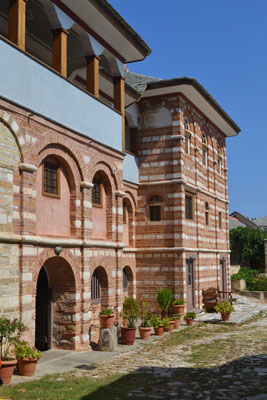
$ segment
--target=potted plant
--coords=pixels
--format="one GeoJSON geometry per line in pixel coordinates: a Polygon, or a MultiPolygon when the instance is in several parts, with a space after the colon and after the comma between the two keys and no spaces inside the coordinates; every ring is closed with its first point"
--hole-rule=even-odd
{"type": "Polygon", "coordinates": [[[16,363],[17,365],[17,360],[13,356],[11,352],[12,348],[19,339],[23,331],[27,330],[26,329],[25,325],[17,319],[9,319],[3,316],[0,320],[0,356],[1,360],[0,377],[5,385],[6,384],[10,383],[14,370],[16,363]]]}
{"type": "Polygon", "coordinates": [[[20,375],[25,376],[33,376],[35,372],[36,368],[37,362],[41,357],[42,355],[41,351],[38,351],[34,346],[30,347],[26,341],[18,341],[15,345],[15,352],[16,358],[18,361],[18,366],[20,375]]]}
{"type": "Polygon", "coordinates": [[[221,317],[222,321],[226,321],[226,322],[230,320],[230,315],[234,310],[233,306],[227,301],[225,301],[220,303],[218,302],[217,304],[214,308],[216,312],[220,312],[221,313],[221,317]]]}
{"type": "Polygon", "coordinates": [[[141,302],[139,306],[139,314],[141,318],[141,324],[139,327],[139,329],[140,339],[147,340],[149,339],[151,332],[151,326],[150,317],[151,315],[148,309],[148,303],[146,302],[141,302]]]}
{"type": "Polygon", "coordinates": [[[185,318],[186,322],[186,323],[188,326],[192,326],[195,318],[196,318],[196,313],[194,312],[187,312],[187,313],[184,318],[185,318]]]}
{"type": "Polygon", "coordinates": [[[180,316],[178,315],[174,315],[176,316],[172,316],[172,320],[174,321],[174,329],[179,329],[180,327],[180,316]]]}
{"type": "Polygon", "coordinates": [[[150,322],[153,327],[154,327],[154,331],[155,335],[160,336],[162,336],[164,332],[164,326],[162,322],[159,317],[154,314],[153,314],[150,319],[150,322]]]}
{"type": "Polygon", "coordinates": [[[171,303],[172,299],[172,291],[168,288],[163,288],[162,290],[158,291],[157,296],[157,301],[161,310],[161,312],[162,318],[166,318],[168,314],[168,309],[171,303]]]}
{"type": "Polygon", "coordinates": [[[164,318],[162,321],[162,323],[164,327],[164,332],[171,332],[173,328],[170,326],[170,322],[169,318],[164,318]]]}
{"type": "Polygon", "coordinates": [[[176,299],[172,304],[174,314],[183,314],[184,312],[184,300],[182,299],[176,299]]]}
{"type": "Polygon", "coordinates": [[[99,313],[100,319],[100,328],[112,328],[114,323],[115,318],[113,309],[112,308],[109,308],[101,310],[100,315],[99,313]]]}
{"type": "Polygon", "coordinates": [[[126,297],[123,304],[123,309],[122,316],[128,320],[128,326],[126,327],[122,327],[121,330],[121,340],[122,344],[128,345],[132,345],[133,344],[135,340],[136,328],[136,322],[138,318],[139,314],[139,309],[137,301],[132,297],[126,297]]]}

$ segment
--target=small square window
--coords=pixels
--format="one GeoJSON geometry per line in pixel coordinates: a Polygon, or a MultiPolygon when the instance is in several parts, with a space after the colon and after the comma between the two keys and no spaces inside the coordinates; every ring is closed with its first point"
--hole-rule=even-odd
{"type": "Polygon", "coordinates": [[[101,207],[102,203],[102,198],[101,194],[102,184],[100,179],[93,178],[93,185],[94,185],[92,189],[92,203],[94,206],[98,206],[101,207]]]}
{"type": "Polygon", "coordinates": [[[192,197],[189,196],[185,196],[185,218],[187,219],[191,219],[192,221],[193,217],[192,200],[192,197]]]}
{"type": "Polygon", "coordinates": [[[51,197],[59,198],[60,196],[60,170],[58,166],[58,165],[46,162],[44,162],[43,165],[43,195],[51,197]]]}
{"type": "Polygon", "coordinates": [[[161,206],[159,205],[151,205],[150,207],[149,205],[150,221],[161,221],[161,206]]]}

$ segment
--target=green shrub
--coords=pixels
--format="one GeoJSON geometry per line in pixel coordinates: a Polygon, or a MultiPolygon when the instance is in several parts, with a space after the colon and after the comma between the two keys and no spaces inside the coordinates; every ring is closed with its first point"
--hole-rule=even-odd
{"type": "Polygon", "coordinates": [[[110,316],[114,314],[114,312],[112,308],[107,308],[109,309],[104,309],[98,314],[103,315],[105,315],[110,316]]]}
{"type": "Polygon", "coordinates": [[[160,324],[161,326],[162,322],[159,317],[154,314],[153,313],[150,319],[150,323],[153,327],[157,329],[159,326],[160,324]]]}
{"type": "Polygon", "coordinates": [[[195,319],[196,317],[196,313],[194,312],[187,312],[187,313],[184,318],[185,319],[195,319]]]}
{"type": "Polygon", "coordinates": [[[165,318],[162,320],[162,324],[163,324],[165,328],[169,328],[170,326],[170,322],[169,318],[165,318]]]}
{"type": "Polygon", "coordinates": [[[139,309],[137,301],[132,297],[126,297],[123,304],[123,310],[121,314],[122,317],[128,319],[128,328],[135,328],[136,326],[136,322],[139,316],[139,309]]]}
{"type": "Polygon", "coordinates": [[[245,279],[246,281],[246,283],[252,282],[259,273],[259,271],[254,269],[251,269],[247,267],[241,267],[239,272],[238,273],[231,276],[231,279],[234,280],[245,279]]]}
{"type": "Polygon", "coordinates": [[[217,303],[217,304],[214,308],[217,313],[219,313],[219,312],[223,314],[225,314],[233,312],[234,310],[233,306],[227,301],[225,301],[221,303],[217,303]]]}
{"type": "Polygon", "coordinates": [[[27,358],[31,360],[36,359],[40,359],[42,355],[41,351],[39,351],[33,346],[34,347],[29,346],[27,342],[25,341],[20,341],[22,342],[17,342],[15,345],[15,351],[16,359],[19,360],[25,358],[27,358]]]}
{"type": "Polygon", "coordinates": [[[178,299],[174,300],[172,304],[175,305],[184,305],[184,303],[185,303],[183,299],[178,299]]]}
{"type": "Polygon", "coordinates": [[[249,288],[249,290],[260,291],[267,291],[267,278],[265,277],[260,277],[255,279],[250,283],[249,288]]]}
{"type": "Polygon", "coordinates": [[[158,291],[157,296],[157,301],[159,305],[161,310],[166,311],[168,311],[168,309],[171,303],[172,299],[172,293],[171,289],[167,288],[163,288],[162,290],[158,291]]]}

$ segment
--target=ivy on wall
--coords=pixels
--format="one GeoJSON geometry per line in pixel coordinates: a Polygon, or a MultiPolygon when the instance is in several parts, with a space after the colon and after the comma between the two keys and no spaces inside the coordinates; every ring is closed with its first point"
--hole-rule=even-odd
{"type": "Polygon", "coordinates": [[[264,240],[267,239],[267,232],[250,228],[239,227],[231,230],[229,236],[230,240],[231,254],[231,265],[239,265],[248,267],[262,271],[264,270],[265,261],[264,240]]]}

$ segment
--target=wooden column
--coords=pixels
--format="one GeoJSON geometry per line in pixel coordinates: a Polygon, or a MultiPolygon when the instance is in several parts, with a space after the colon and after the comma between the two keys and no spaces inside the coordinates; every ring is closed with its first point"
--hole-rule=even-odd
{"type": "Polygon", "coordinates": [[[8,36],[10,41],[17,45],[21,50],[25,51],[25,47],[26,25],[26,4],[28,0],[9,0],[9,32],[8,36]]]}
{"type": "Polygon", "coordinates": [[[100,57],[96,56],[98,55],[93,54],[86,57],[87,63],[87,89],[89,93],[97,97],[99,97],[99,63],[100,57]]]}
{"type": "Polygon", "coordinates": [[[119,76],[114,78],[114,108],[122,114],[122,150],[124,153],[125,149],[125,79],[121,76],[119,76]]]}
{"type": "Polygon", "coordinates": [[[63,28],[59,28],[54,30],[53,31],[53,68],[60,73],[65,77],[67,77],[67,41],[68,31],[63,28]]]}

